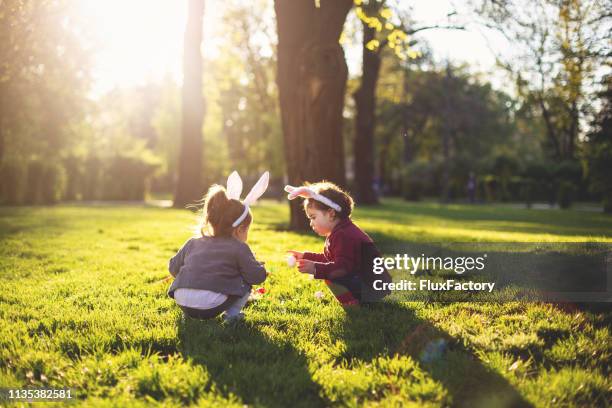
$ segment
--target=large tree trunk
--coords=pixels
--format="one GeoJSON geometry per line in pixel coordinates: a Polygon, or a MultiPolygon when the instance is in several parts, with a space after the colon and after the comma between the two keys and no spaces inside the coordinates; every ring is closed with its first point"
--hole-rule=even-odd
{"type": "Polygon", "coordinates": [[[374,140],[376,96],[376,87],[379,75],[381,60],[379,52],[370,50],[365,46],[375,38],[376,30],[363,22],[363,59],[362,78],[360,86],[353,96],[356,104],[356,121],[354,145],[354,151],[355,159],[354,164],[356,197],[358,202],[362,204],[378,204],[378,198],[373,188],[374,168],[374,140]]]}
{"type": "Polygon", "coordinates": [[[174,200],[174,207],[181,207],[202,197],[202,165],[203,143],[202,129],[204,110],[204,101],[202,93],[202,57],[201,50],[204,6],[205,0],[189,0],[188,18],[185,31],[184,42],[183,70],[184,74],[182,93],[182,136],[178,168],[178,178],[174,200]]]}
{"type": "Polygon", "coordinates": [[[442,132],[442,148],[443,158],[441,184],[441,199],[442,203],[448,203],[450,200],[450,143],[452,128],[451,122],[454,117],[452,110],[452,102],[449,95],[452,86],[453,88],[452,70],[449,62],[446,69],[445,88],[450,91],[445,94],[444,101],[445,105],[444,109],[445,115],[442,132]]]}
{"type": "MultiPolygon", "coordinates": [[[[353,0],[321,0],[319,9],[313,0],[275,0],[278,37],[278,64],[277,81],[279,92],[288,180],[291,185],[300,185],[305,182],[315,182],[325,179],[345,186],[345,168],[342,132],[342,116],[348,71],[343,50],[338,42],[348,12],[353,4],[353,0]]],[[[298,199],[291,202],[290,228],[295,229],[307,229],[308,223],[298,199]]]]}

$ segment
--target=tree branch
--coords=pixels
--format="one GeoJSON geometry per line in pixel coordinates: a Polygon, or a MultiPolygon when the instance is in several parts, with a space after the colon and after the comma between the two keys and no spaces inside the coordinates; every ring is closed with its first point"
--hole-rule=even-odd
{"type": "Polygon", "coordinates": [[[421,31],[424,31],[434,29],[460,30],[465,30],[465,26],[445,25],[433,25],[431,26],[427,26],[421,27],[414,29],[408,30],[404,30],[405,34],[411,35],[421,31]]]}

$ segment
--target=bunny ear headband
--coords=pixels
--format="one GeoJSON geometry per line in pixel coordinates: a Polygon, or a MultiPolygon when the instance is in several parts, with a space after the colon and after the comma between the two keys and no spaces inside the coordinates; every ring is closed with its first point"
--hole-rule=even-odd
{"type": "Polygon", "coordinates": [[[318,201],[330,207],[336,211],[341,213],[341,206],[324,196],[315,192],[315,191],[310,188],[305,186],[299,187],[294,187],[287,184],[284,189],[288,193],[288,199],[292,200],[299,196],[300,197],[313,199],[318,201]]]}
{"type": "MultiPolygon", "coordinates": [[[[269,179],[269,173],[267,170],[260,178],[242,202],[244,206],[244,210],[241,216],[232,223],[232,227],[237,227],[246,217],[249,211],[249,206],[255,203],[259,197],[261,197],[268,187],[269,179]]],[[[228,198],[233,199],[240,200],[240,196],[242,191],[243,185],[242,181],[239,175],[236,171],[233,171],[228,178],[227,183],[227,187],[226,189],[228,198]]]]}

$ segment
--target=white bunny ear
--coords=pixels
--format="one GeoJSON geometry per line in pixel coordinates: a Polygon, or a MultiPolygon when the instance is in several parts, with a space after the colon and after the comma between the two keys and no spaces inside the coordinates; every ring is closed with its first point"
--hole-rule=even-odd
{"type": "Polygon", "coordinates": [[[295,187],[290,185],[286,185],[284,188],[284,191],[288,193],[288,199],[291,200],[295,198],[296,197],[292,195],[292,192],[297,188],[295,187]]]}
{"type": "Polygon", "coordinates": [[[269,173],[267,170],[260,178],[257,182],[253,187],[244,200],[244,204],[248,205],[252,205],[257,199],[263,195],[266,190],[268,186],[269,180],[269,173]]]}
{"type": "Polygon", "coordinates": [[[291,200],[295,199],[297,197],[312,199],[316,200],[324,204],[338,212],[342,212],[342,207],[336,203],[324,196],[316,192],[310,188],[305,186],[297,187],[286,185],[284,190],[288,192],[288,199],[291,200]]]}
{"type": "Polygon", "coordinates": [[[233,171],[229,176],[227,180],[227,194],[228,198],[233,199],[239,200],[242,191],[243,185],[242,181],[237,171],[233,171]]]}
{"type": "Polygon", "coordinates": [[[295,199],[297,197],[310,198],[314,197],[315,193],[309,188],[304,186],[300,187],[295,187],[287,185],[285,188],[285,191],[289,192],[288,199],[291,200],[295,199]]]}

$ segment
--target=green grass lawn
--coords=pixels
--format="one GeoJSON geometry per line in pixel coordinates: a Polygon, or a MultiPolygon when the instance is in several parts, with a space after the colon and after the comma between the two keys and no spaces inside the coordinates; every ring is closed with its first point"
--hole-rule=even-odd
{"type": "MultiPolygon", "coordinates": [[[[321,284],[285,266],[285,249],[322,250],[322,238],[284,231],[289,211],[285,203],[266,202],[255,208],[249,243],[259,259],[265,261],[271,275],[264,285],[268,293],[247,307],[245,324],[226,327],[217,320],[200,322],[181,318],[182,312],[166,294],[167,261],[192,233],[195,217],[187,211],[132,207],[104,207],[0,208],[0,387],[48,386],[73,388],[82,406],[193,405],[210,406],[229,405],[282,406],[500,406],[504,404],[544,406],[604,406],[612,401],[610,312],[575,310],[547,304],[456,303],[452,304],[396,303],[345,312],[321,284]],[[419,357],[428,340],[445,337],[451,345],[442,358],[427,362],[419,357]],[[321,300],[313,295],[320,290],[326,291],[321,300]]],[[[358,208],[353,219],[385,249],[400,242],[493,241],[516,242],[593,241],[612,242],[612,218],[601,214],[571,211],[522,210],[490,206],[411,204],[391,199],[379,208],[358,208]]]]}

